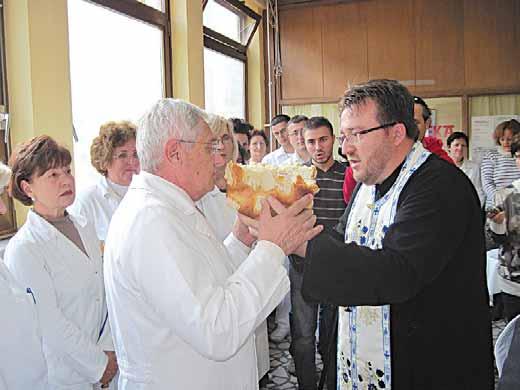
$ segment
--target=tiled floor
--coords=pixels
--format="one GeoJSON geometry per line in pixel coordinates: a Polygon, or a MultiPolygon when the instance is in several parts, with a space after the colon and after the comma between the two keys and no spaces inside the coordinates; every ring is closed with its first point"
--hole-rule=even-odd
{"type": "MultiPolygon", "coordinates": [[[[260,388],[263,390],[271,389],[282,390],[296,390],[298,389],[296,377],[288,372],[290,356],[288,349],[289,347],[290,340],[288,339],[280,343],[276,343],[270,342],[270,358],[271,368],[269,374],[269,381],[266,387],[260,388]]],[[[492,323],[493,341],[495,342],[499,334],[504,328],[506,324],[504,320],[499,320],[492,323]]],[[[318,369],[321,370],[321,359],[319,354],[317,354],[317,361],[318,369]]],[[[270,318],[268,322],[270,331],[272,331],[274,327],[270,318]]]]}

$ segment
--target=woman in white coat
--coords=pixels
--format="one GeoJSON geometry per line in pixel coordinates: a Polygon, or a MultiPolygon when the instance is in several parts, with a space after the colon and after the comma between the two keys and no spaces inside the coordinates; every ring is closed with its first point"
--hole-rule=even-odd
{"type": "MultiPolygon", "coordinates": [[[[47,373],[47,368],[43,354],[42,341],[35,303],[32,296],[30,287],[23,287],[16,282],[0,258],[0,306],[3,314],[0,323],[0,389],[19,390],[33,389],[38,390],[48,390],[47,373]]],[[[9,180],[11,173],[9,168],[0,163],[0,193],[2,193],[9,180]]],[[[6,214],[7,208],[0,197],[0,215],[6,214]]]]}
{"type": "MultiPolygon", "coordinates": [[[[217,238],[222,242],[231,233],[237,214],[236,210],[227,202],[225,194],[225,185],[224,172],[225,166],[228,162],[237,158],[238,152],[238,146],[236,141],[233,136],[233,127],[231,122],[220,116],[208,114],[208,124],[213,134],[219,141],[219,147],[215,156],[215,181],[217,184],[212,192],[208,193],[196,203],[204,215],[209,224],[214,230],[217,238]]],[[[258,376],[259,380],[266,376],[270,368],[269,347],[267,332],[267,322],[265,321],[255,330],[255,342],[257,361],[258,376]]]]}
{"type": "Polygon", "coordinates": [[[134,174],[139,173],[139,162],[136,150],[136,126],[129,121],[111,121],[102,125],[98,136],[93,141],[91,148],[91,162],[93,166],[101,175],[97,183],[87,188],[79,194],[74,203],[71,210],[86,217],[88,221],[94,225],[99,240],[104,243],[111,218],[127,191],[134,174]]]}
{"type": "Polygon", "coordinates": [[[14,197],[25,205],[33,207],[29,212],[25,223],[10,241],[5,251],[5,262],[17,282],[23,286],[30,286],[39,317],[43,342],[43,351],[47,362],[49,386],[54,390],[92,390],[94,385],[100,384],[106,386],[117,372],[117,363],[112,344],[107,318],[100,247],[93,228],[84,219],[67,213],[66,208],[74,201],[75,191],[74,180],[70,170],[71,156],[68,150],[60,146],[48,136],[38,136],[22,145],[12,158],[11,192],[14,197]]]}

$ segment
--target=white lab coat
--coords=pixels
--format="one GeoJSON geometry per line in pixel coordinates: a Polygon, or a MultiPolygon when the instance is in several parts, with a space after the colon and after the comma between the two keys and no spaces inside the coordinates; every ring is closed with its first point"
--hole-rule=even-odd
{"type": "Polygon", "coordinates": [[[279,147],[279,148],[263,157],[262,162],[262,163],[269,164],[275,166],[279,166],[287,162],[291,157],[293,153],[288,153],[282,148],[284,147],[279,147]]]}
{"type": "Polygon", "coordinates": [[[234,224],[237,217],[237,211],[227,202],[225,193],[221,192],[217,186],[213,190],[202,197],[200,200],[196,202],[198,208],[202,211],[211,227],[215,230],[216,236],[220,241],[224,241],[227,236],[231,233],[234,224]]]}
{"type": "Polygon", "coordinates": [[[248,249],[231,234],[223,245],[186,192],[157,176],[142,171],[139,175],[134,176],[129,190],[112,219],[105,247],[105,281],[109,311],[120,372],[119,389],[124,390],[169,390],[173,389],[206,390],[245,390],[258,388],[255,348],[252,333],[274,308],[289,289],[289,281],[283,265],[284,254],[280,247],[262,240],[248,256],[248,249]]]}
{"type": "Polygon", "coordinates": [[[102,263],[99,242],[92,227],[88,225],[85,218],[71,215],[71,219],[78,230],[88,255],[88,257],[71,241],[44,219],[31,210],[24,225],[10,241],[5,251],[5,262],[17,282],[23,286],[30,286],[35,299],[43,337],[43,348],[48,367],[49,382],[52,389],[83,390],[91,390],[93,384],[98,382],[104,372],[107,362],[107,357],[103,350],[113,350],[109,325],[105,325],[102,337],[98,340],[107,313],[103,282],[102,263]]]}
{"type": "MultiPolygon", "coordinates": [[[[196,203],[197,205],[204,214],[209,225],[214,229],[216,236],[220,241],[224,241],[227,236],[232,232],[233,226],[237,217],[237,213],[236,209],[232,207],[226,199],[226,195],[220,191],[218,187],[215,187],[214,190],[208,193],[196,203]]],[[[269,345],[267,327],[267,322],[265,319],[255,331],[255,345],[257,358],[258,376],[259,381],[269,370],[270,366],[269,345]]]]}
{"type": "Polygon", "coordinates": [[[99,240],[103,242],[105,241],[110,221],[114,213],[122,199],[120,195],[110,188],[109,184],[105,176],[101,176],[96,184],[88,187],[80,193],[78,195],[73,205],[69,207],[69,211],[75,214],[83,215],[89,222],[93,223],[99,240]]]}
{"type": "Polygon", "coordinates": [[[0,389],[17,390],[48,390],[47,375],[47,368],[42,349],[42,341],[35,304],[32,296],[26,288],[22,288],[14,279],[0,259],[0,308],[2,312],[0,323],[0,389]]]}

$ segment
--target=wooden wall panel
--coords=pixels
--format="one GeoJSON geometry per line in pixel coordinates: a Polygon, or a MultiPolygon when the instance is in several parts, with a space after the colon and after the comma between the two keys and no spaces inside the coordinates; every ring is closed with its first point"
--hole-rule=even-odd
{"type": "Polygon", "coordinates": [[[347,85],[368,80],[366,20],[359,3],[349,3],[337,5],[321,7],[323,24],[322,24],[324,96],[329,97],[340,97],[346,89],[347,85]]]}
{"type": "Polygon", "coordinates": [[[282,88],[282,104],[336,101],[343,91],[347,83],[382,77],[400,80],[414,92],[426,96],[444,96],[468,94],[514,92],[520,88],[520,0],[359,0],[339,1],[335,4],[318,2],[280,10],[282,59],[283,63],[282,88]]]}
{"type": "Polygon", "coordinates": [[[413,9],[413,0],[371,0],[358,3],[366,8],[367,24],[368,64],[369,78],[389,78],[399,80],[413,90],[415,75],[415,47],[413,9]]]}
{"type": "Polygon", "coordinates": [[[282,78],[282,99],[313,98],[323,98],[323,76],[321,30],[321,24],[319,8],[315,7],[304,7],[280,11],[279,15],[281,40],[282,78]]]}
{"type": "Polygon", "coordinates": [[[416,92],[439,92],[464,88],[464,5],[462,0],[436,0],[433,7],[431,0],[415,0],[415,35],[416,51],[415,55],[416,61],[416,92]]]}
{"type": "Polygon", "coordinates": [[[464,0],[464,35],[466,88],[492,88],[520,86],[520,54],[518,36],[518,0],[464,0]]]}

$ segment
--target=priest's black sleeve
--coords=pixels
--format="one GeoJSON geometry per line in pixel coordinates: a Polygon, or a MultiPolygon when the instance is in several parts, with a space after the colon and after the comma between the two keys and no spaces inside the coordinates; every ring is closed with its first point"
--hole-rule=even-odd
{"type": "Polygon", "coordinates": [[[353,244],[345,244],[342,237],[327,229],[308,244],[303,287],[303,292],[307,299],[320,302],[329,302],[340,306],[395,304],[409,300],[434,281],[448,267],[458,260],[456,255],[464,251],[464,245],[472,245],[471,240],[482,239],[481,221],[477,196],[469,181],[460,170],[436,159],[429,159],[412,176],[400,194],[396,216],[383,241],[383,249],[375,250],[353,244]]]}

